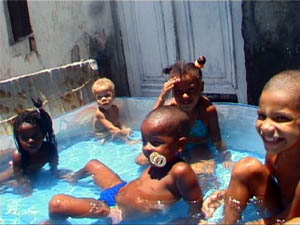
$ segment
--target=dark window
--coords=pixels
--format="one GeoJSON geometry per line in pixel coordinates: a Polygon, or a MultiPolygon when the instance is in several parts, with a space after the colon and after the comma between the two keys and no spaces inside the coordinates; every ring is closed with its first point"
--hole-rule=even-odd
{"type": "Polygon", "coordinates": [[[20,40],[28,35],[32,33],[28,10],[27,0],[7,0],[7,3],[9,14],[14,41],[16,42],[20,40]]]}

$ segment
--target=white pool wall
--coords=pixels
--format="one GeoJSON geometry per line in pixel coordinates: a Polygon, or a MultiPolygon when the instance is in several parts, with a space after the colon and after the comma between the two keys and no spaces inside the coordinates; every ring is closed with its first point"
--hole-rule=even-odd
{"type": "MultiPolygon", "coordinates": [[[[234,146],[234,149],[246,149],[253,152],[264,154],[264,148],[261,140],[255,129],[255,124],[257,116],[257,107],[242,104],[232,103],[215,103],[218,113],[220,127],[222,136],[228,146],[234,146]]],[[[95,102],[89,104],[67,113],[54,119],[54,128],[56,135],[59,151],[60,149],[60,143],[66,141],[64,140],[82,137],[91,133],[92,131],[92,121],[97,106],[95,102]]],[[[135,130],[139,130],[142,121],[151,110],[155,102],[156,98],[134,98],[124,97],[122,98],[116,98],[115,102],[120,108],[121,122],[127,126],[135,130]]],[[[1,136],[0,138],[2,150],[8,148],[15,148],[12,136],[1,136]]]]}

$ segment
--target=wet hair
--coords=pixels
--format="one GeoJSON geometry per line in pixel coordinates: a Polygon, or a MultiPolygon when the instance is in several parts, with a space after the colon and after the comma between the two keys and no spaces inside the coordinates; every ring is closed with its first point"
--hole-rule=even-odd
{"type": "Polygon", "coordinates": [[[170,78],[171,77],[177,76],[181,78],[188,76],[194,77],[200,80],[202,80],[202,72],[201,70],[206,62],[206,58],[204,56],[200,56],[195,62],[191,62],[179,61],[174,64],[163,69],[162,72],[166,74],[170,74],[170,78]]]}
{"type": "Polygon", "coordinates": [[[19,129],[21,125],[25,122],[31,124],[32,126],[36,126],[39,127],[42,133],[45,142],[48,143],[52,144],[54,148],[51,148],[51,155],[53,156],[58,154],[57,151],[57,145],[55,136],[53,128],[52,120],[50,116],[42,107],[42,101],[38,98],[36,102],[33,98],[32,101],[33,103],[36,108],[37,109],[29,109],[22,112],[15,118],[13,126],[13,131],[14,139],[17,149],[21,156],[21,164],[22,168],[26,168],[28,166],[29,156],[29,155],[27,151],[23,149],[19,139],[19,129]]]}
{"type": "Polygon", "coordinates": [[[191,128],[191,124],[188,115],[182,110],[179,107],[171,105],[164,105],[152,111],[145,117],[144,121],[149,120],[150,120],[154,123],[156,123],[162,125],[166,128],[166,129],[162,131],[167,135],[178,137],[188,137],[190,133],[191,128]]]}
{"type": "Polygon", "coordinates": [[[113,82],[109,79],[104,77],[105,78],[100,78],[93,83],[92,88],[92,93],[95,94],[96,90],[101,87],[103,86],[107,86],[109,90],[111,90],[113,93],[113,97],[115,94],[115,86],[113,82]]]}
{"type": "Polygon", "coordinates": [[[263,91],[269,90],[273,90],[275,91],[279,90],[283,90],[287,92],[292,95],[296,100],[298,106],[300,110],[300,70],[285,70],[273,76],[265,85],[263,89],[263,91]]]}

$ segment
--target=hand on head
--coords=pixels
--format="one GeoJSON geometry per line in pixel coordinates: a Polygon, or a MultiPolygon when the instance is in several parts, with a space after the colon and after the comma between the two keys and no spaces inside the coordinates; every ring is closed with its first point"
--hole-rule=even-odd
{"type": "Polygon", "coordinates": [[[171,77],[168,81],[167,80],[164,84],[163,88],[161,92],[160,97],[162,100],[166,100],[167,99],[170,92],[174,87],[175,84],[179,82],[180,82],[180,78],[179,78],[175,76],[173,77],[171,77]]]}

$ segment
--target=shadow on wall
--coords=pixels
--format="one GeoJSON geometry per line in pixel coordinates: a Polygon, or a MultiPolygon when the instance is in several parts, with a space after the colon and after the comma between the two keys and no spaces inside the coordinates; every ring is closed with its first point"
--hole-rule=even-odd
{"type": "Polygon", "coordinates": [[[29,108],[33,108],[31,97],[35,99],[39,97],[43,100],[45,109],[50,113],[52,117],[56,117],[66,112],[68,112],[93,101],[94,99],[91,90],[92,83],[99,77],[98,67],[96,61],[92,59],[89,60],[82,61],[41,71],[36,73],[28,74],[15,78],[3,81],[0,82],[0,135],[8,135],[12,134],[12,125],[14,119],[18,113],[29,108]]]}
{"type": "Polygon", "coordinates": [[[268,80],[274,75],[284,70],[291,69],[300,69],[300,23],[299,25],[300,16],[299,12],[300,8],[300,1],[243,1],[242,5],[243,15],[242,30],[245,46],[245,55],[247,80],[248,104],[257,105],[263,87],[268,80]]]}

